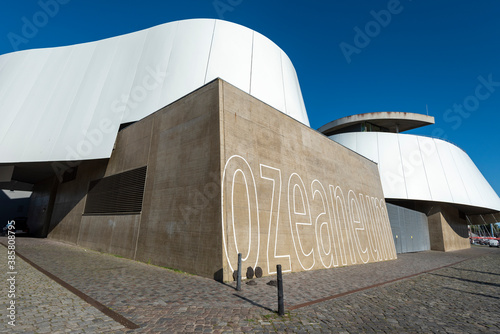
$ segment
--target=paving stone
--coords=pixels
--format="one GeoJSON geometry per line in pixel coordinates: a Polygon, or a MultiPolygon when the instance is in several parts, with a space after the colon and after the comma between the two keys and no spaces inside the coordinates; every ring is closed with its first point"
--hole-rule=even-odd
{"type": "MultiPolygon", "coordinates": [[[[25,333],[52,333],[63,330],[63,328],[54,329],[53,326],[65,326],[69,323],[69,319],[99,319],[102,329],[116,327],[116,322],[88,304],[31,266],[17,256],[16,267],[17,272],[16,279],[16,326],[12,327],[5,320],[7,316],[6,306],[0,309],[0,332],[25,333]]],[[[6,279],[7,267],[6,259],[7,251],[6,247],[0,246],[0,268],[2,280],[6,279]]],[[[10,300],[6,294],[2,294],[0,299],[2,305],[6,305],[10,300]]],[[[124,329],[121,325],[119,329],[124,329]]]]}
{"type": "MultiPolygon", "coordinates": [[[[500,250],[477,246],[469,250],[454,252],[427,252],[398,255],[398,260],[371,264],[288,274],[284,275],[285,303],[287,308],[343,293],[453,264],[449,267],[299,308],[291,311],[284,317],[278,317],[274,311],[277,306],[276,287],[265,284],[276,277],[255,278],[255,286],[244,285],[243,291],[235,292],[235,282],[223,284],[211,280],[84,249],[46,239],[17,238],[16,243],[18,252],[49,272],[138,325],[140,329],[130,330],[100,312],[18,258],[20,279],[18,289],[24,298],[19,297],[18,332],[39,332],[49,329],[51,333],[117,333],[198,332],[202,333],[249,332],[329,333],[333,332],[400,333],[430,332],[449,333],[500,333],[498,315],[500,311],[500,250]]],[[[6,273],[6,263],[0,261],[0,267],[6,273]]],[[[2,309],[0,315],[4,318],[6,310],[2,309]]],[[[0,246],[0,250],[6,254],[5,248],[0,246]]]]}

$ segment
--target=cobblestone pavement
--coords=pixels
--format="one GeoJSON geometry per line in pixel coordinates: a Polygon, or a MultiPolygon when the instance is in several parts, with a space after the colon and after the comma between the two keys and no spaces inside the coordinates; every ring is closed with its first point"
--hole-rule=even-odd
{"type": "MultiPolygon", "coordinates": [[[[0,316],[2,320],[0,324],[0,333],[10,333],[14,332],[23,333],[111,333],[125,328],[102,313],[37,270],[18,257],[16,262],[15,301],[16,312],[14,326],[7,324],[12,320],[7,318],[10,313],[6,307],[11,304],[7,292],[7,287],[5,283],[2,287],[0,316]]],[[[7,249],[0,245],[0,266],[2,273],[2,283],[12,276],[7,274],[7,249]]]]}
{"type": "MultiPolygon", "coordinates": [[[[73,332],[75,319],[79,330],[86,333],[111,331],[137,333],[203,332],[207,333],[236,332],[334,332],[357,333],[361,332],[414,333],[500,333],[500,250],[486,247],[475,247],[469,250],[448,253],[428,252],[398,255],[398,260],[371,264],[284,275],[285,301],[286,309],[293,309],[284,317],[278,317],[273,311],[277,306],[275,288],[265,284],[273,277],[255,279],[256,285],[243,285],[243,291],[235,292],[234,283],[222,284],[211,280],[84,249],[45,239],[16,238],[17,251],[41,267],[140,326],[137,330],[126,329],[52,281],[50,289],[45,289],[47,277],[39,273],[43,279],[30,279],[38,272],[30,267],[19,271],[20,280],[26,271],[29,283],[23,286],[19,283],[19,291],[41,291],[23,306],[19,306],[18,323],[30,324],[30,328],[22,331],[42,332],[47,329],[47,322],[55,324],[49,332],[73,332]],[[324,298],[442,267],[451,266],[395,282],[353,293],[337,298],[294,309],[298,306],[324,298]],[[84,305],[95,313],[83,314],[84,305]],[[75,316],[67,310],[77,310],[75,316]],[[45,313],[43,306],[53,313],[45,313]]],[[[0,238],[0,242],[6,243],[5,238],[0,238]]]]}
{"type": "Polygon", "coordinates": [[[282,319],[276,316],[268,316],[268,322],[274,331],[294,332],[315,332],[328,333],[333,331],[348,333],[500,333],[500,251],[495,253],[412,278],[360,292],[295,310],[282,319]]]}

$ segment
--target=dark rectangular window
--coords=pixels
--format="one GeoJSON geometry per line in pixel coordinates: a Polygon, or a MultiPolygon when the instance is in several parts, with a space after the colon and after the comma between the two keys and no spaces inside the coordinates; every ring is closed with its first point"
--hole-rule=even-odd
{"type": "Polygon", "coordinates": [[[136,214],[141,213],[147,167],[146,166],[93,181],[90,182],[87,197],[84,214],[101,215],[126,214],[136,214]]]}

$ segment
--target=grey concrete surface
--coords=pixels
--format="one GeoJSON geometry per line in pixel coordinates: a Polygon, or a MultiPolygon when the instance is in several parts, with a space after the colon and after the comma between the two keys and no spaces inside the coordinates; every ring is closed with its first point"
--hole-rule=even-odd
{"type": "MultiPolygon", "coordinates": [[[[45,239],[16,238],[17,251],[36,264],[138,325],[139,329],[129,330],[107,317],[18,259],[20,304],[18,309],[19,333],[67,332],[98,333],[102,332],[157,333],[189,332],[210,333],[254,332],[267,333],[281,332],[298,333],[500,333],[500,249],[476,246],[468,250],[453,252],[431,252],[402,254],[396,261],[288,274],[284,276],[286,316],[281,318],[276,315],[277,302],[275,288],[266,284],[272,277],[256,279],[256,285],[243,284],[243,291],[236,292],[233,284],[222,284],[213,280],[186,274],[45,239]],[[387,284],[351,293],[349,292],[427,271],[429,272],[387,284]],[[320,302],[316,300],[346,292],[344,296],[320,302]],[[305,303],[312,304],[290,310],[305,303]]],[[[5,322],[5,307],[1,310],[2,320],[1,328],[4,332],[12,330],[5,322]]],[[[6,273],[6,261],[0,261],[2,271],[6,273]]],[[[1,304],[6,305],[6,297],[4,293],[1,304]]],[[[0,242],[6,244],[6,238],[0,238],[0,242]]]]}
{"type": "MultiPolygon", "coordinates": [[[[49,200],[53,197],[54,206],[48,238],[78,245],[87,248],[114,254],[136,260],[174,268],[211,278],[222,270],[222,236],[220,220],[220,185],[219,102],[219,80],[216,80],[120,131],[110,159],[85,161],[79,165],[75,180],[57,185],[57,192],[50,195],[45,186],[40,190],[43,201],[37,202],[35,213],[47,209],[49,200]],[[141,212],[136,214],[81,215],[84,211],[89,183],[94,180],[128,171],[143,166],[148,166],[141,212]]],[[[41,215],[31,215],[28,220],[37,220],[41,215]]]]}
{"type": "Polygon", "coordinates": [[[261,266],[264,277],[275,273],[277,261],[281,261],[283,272],[296,272],[396,259],[396,254],[388,217],[378,168],[375,163],[335,142],[225,82],[221,81],[223,104],[221,131],[222,157],[221,167],[224,171],[222,186],[222,216],[224,252],[224,281],[229,280],[235,268],[238,251],[242,253],[244,268],[261,266]]]}
{"type": "MultiPolygon", "coordinates": [[[[48,231],[47,238],[144,262],[178,269],[209,278],[228,282],[232,277],[238,252],[242,253],[244,267],[261,267],[264,276],[272,275],[277,262],[287,258],[282,264],[284,272],[295,272],[395,259],[396,254],[388,220],[378,169],[376,164],[222,80],[217,79],[120,131],[110,159],[83,161],[71,181],[60,183],[42,182],[35,187],[35,199],[29,218],[48,231]],[[90,182],[145,166],[147,170],[141,209],[131,214],[121,214],[125,208],[107,208],[105,214],[85,213],[90,182]]],[[[124,203],[140,197],[124,191],[117,201],[124,203]]],[[[138,185],[137,180],[128,179],[121,187],[138,185]]]]}

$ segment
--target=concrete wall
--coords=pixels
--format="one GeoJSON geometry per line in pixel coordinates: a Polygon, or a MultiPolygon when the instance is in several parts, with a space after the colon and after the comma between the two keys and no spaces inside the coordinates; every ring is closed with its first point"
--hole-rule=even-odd
{"type": "Polygon", "coordinates": [[[52,177],[41,182],[35,185],[34,186],[28,211],[28,226],[30,231],[30,235],[37,237],[46,237],[47,235],[50,222],[53,210],[57,187],[57,177],[52,177]]]}
{"type": "Polygon", "coordinates": [[[223,113],[221,121],[221,144],[223,173],[222,220],[224,243],[224,280],[231,280],[232,272],[237,268],[237,252],[242,253],[244,272],[247,267],[260,267],[265,275],[276,273],[276,264],[281,264],[283,272],[310,270],[394,259],[396,255],[377,167],[373,162],[345,148],[322,135],[224,82],[222,86],[223,113]]]}
{"type": "Polygon", "coordinates": [[[316,269],[394,259],[396,256],[377,168],[375,164],[221,80],[217,80],[119,132],[111,159],[81,163],[76,179],[58,186],[49,237],[97,250],[221,280],[231,280],[238,252],[243,253],[244,266],[262,267],[264,275],[273,274],[276,264],[281,263],[285,272],[316,269]],[[117,215],[83,215],[89,181],[137,168],[147,166],[142,212],[137,214],[117,215]]]}
{"type": "MultiPolygon", "coordinates": [[[[220,190],[219,111],[219,88],[217,82],[213,82],[139,122],[145,124],[150,121],[151,135],[147,165],[148,169],[139,236],[136,248],[136,260],[149,261],[208,277],[219,275],[222,268],[221,243],[220,210],[219,194],[220,190]]],[[[135,131],[133,125],[123,131],[135,131]]]]}
{"type": "Polygon", "coordinates": [[[470,248],[467,225],[465,219],[460,217],[458,209],[456,209],[448,205],[442,204],[442,205],[434,207],[428,216],[429,231],[431,247],[431,250],[446,251],[451,251],[470,248]]]}
{"type": "Polygon", "coordinates": [[[74,180],[67,182],[58,184],[57,191],[55,197],[53,213],[51,218],[48,237],[69,243],[78,244],[81,222],[85,204],[85,197],[88,190],[89,182],[96,179],[102,178],[105,172],[108,159],[100,160],[85,161],[78,165],[77,174],[74,180]]]}
{"type": "Polygon", "coordinates": [[[207,277],[222,277],[222,253],[220,217],[219,89],[217,82],[202,88],[121,131],[118,135],[113,153],[109,160],[88,161],[79,165],[76,179],[59,185],[56,198],[49,237],[93,249],[163,266],[175,268],[207,277]],[[90,181],[119,173],[147,165],[147,172],[142,212],[138,214],[120,215],[83,215],[88,187],[90,181]]]}

